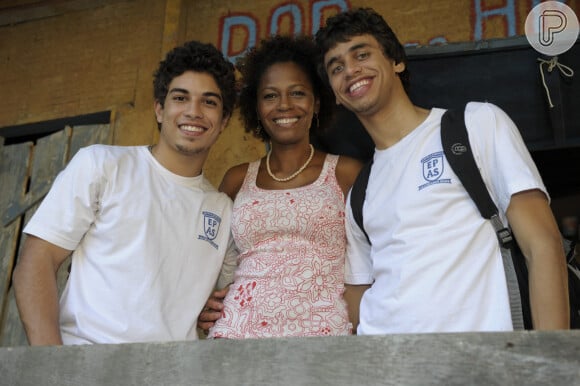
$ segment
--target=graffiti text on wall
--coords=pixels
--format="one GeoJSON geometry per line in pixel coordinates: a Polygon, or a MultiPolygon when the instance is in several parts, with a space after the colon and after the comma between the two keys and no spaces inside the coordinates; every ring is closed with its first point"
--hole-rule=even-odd
{"type": "MultiPolygon", "coordinates": [[[[276,6],[270,11],[264,36],[269,36],[280,32],[282,23],[288,23],[291,33],[298,34],[304,34],[315,33],[319,29],[325,13],[334,14],[351,8],[348,0],[311,0],[309,12],[310,17],[309,24],[306,18],[305,11],[301,5],[296,3],[284,3],[276,6]]],[[[260,20],[253,14],[231,12],[220,19],[219,43],[221,50],[232,62],[247,49],[254,46],[260,37],[260,20]],[[233,44],[235,35],[243,37],[241,47],[234,48],[233,44]]]]}
{"type": "MultiPolygon", "coordinates": [[[[294,2],[284,2],[275,6],[270,10],[268,19],[265,25],[261,25],[261,20],[253,14],[233,11],[220,19],[219,42],[220,48],[226,57],[233,62],[248,48],[253,47],[261,37],[275,34],[281,31],[283,24],[289,33],[300,34],[316,33],[325,19],[325,17],[351,8],[348,0],[309,0],[308,5],[309,9],[305,10],[301,4],[294,2]],[[261,30],[264,30],[264,34],[260,35],[261,30]],[[234,41],[239,43],[234,47],[234,41]]],[[[472,30],[470,34],[473,40],[480,40],[485,38],[486,23],[490,20],[501,20],[505,29],[505,37],[515,36],[517,34],[518,16],[516,9],[516,0],[504,0],[503,5],[487,6],[484,0],[471,0],[471,13],[470,22],[472,30]]],[[[448,41],[444,33],[430,38],[427,44],[440,44],[448,41]]],[[[533,0],[529,4],[533,7],[542,0],[533,0]]],[[[406,46],[419,44],[414,42],[406,42],[406,46]]]]}

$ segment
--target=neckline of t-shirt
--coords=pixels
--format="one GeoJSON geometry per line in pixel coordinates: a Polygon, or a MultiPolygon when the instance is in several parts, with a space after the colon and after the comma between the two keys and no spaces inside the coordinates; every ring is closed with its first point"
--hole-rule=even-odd
{"type": "Polygon", "coordinates": [[[375,149],[374,157],[386,155],[393,153],[396,153],[399,149],[404,147],[422,132],[427,128],[431,126],[435,121],[440,122],[442,114],[445,110],[438,108],[433,107],[430,111],[426,119],[414,129],[396,143],[389,147],[385,149],[375,149]]]}
{"type": "Polygon", "coordinates": [[[192,177],[181,176],[170,171],[163,166],[153,155],[149,149],[149,146],[141,146],[140,150],[144,155],[148,161],[153,165],[155,169],[159,171],[161,175],[162,175],[181,185],[193,187],[198,186],[203,181],[204,177],[203,170],[200,175],[192,177]]]}

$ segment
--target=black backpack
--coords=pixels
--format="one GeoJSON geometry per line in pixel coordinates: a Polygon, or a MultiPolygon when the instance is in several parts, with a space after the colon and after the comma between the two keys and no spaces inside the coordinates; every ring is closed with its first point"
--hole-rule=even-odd
{"type": "MultiPolygon", "coordinates": [[[[515,329],[533,329],[529,296],[528,272],[525,258],[513,236],[511,229],[503,225],[500,219],[497,208],[490,196],[473,157],[463,116],[463,109],[446,111],[441,120],[441,139],[446,158],[453,170],[461,181],[483,217],[490,220],[496,232],[501,249],[508,286],[512,319],[515,329]]],[[[563,239],[567,259],[570,312],[570,326],[574,329],[580,329],[580,267],[574,256],[574,242],[563,239]]],[[[355,221],[370,243],[370,239],[363,226],[363,205],[372,164],[372,158],[361,170],[352,187],[350,200],[353,216],[355,221]]]]}

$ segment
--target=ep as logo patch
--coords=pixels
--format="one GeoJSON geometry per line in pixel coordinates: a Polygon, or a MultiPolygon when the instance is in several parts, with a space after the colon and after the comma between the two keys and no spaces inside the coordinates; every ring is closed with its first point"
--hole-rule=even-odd
{"type": "Polygon", "coordinates": [[[427,182],[419,186],[418,189],[421,190],[429,186],[434,184],[445,183],[450,183],[450,179],[440,179],[444,171],[444,154],[442,151],[440,152],[433,153],[421,159],[423,177],[427,182]]]}
{"type": "Polygon", "coordinates": [[[426,157],[421,160],[423,168],[423,175],[424,179],[431,182],[436,180],[442,175],[444,166],[443,159],[443,152],[437,152],[439,153],[434,153],[426,157]]]}
{"type": "Polygon", "coordinates": [[[212,241],[217,237],[219,232],[219,228],[221,223],[221,218],[217,215],[211,212],[203,211],[202,213],[204,216],[204,235],[198,235],[198,239],[208,241],[214,248],[218,249],[218,245],[212,241]]]}

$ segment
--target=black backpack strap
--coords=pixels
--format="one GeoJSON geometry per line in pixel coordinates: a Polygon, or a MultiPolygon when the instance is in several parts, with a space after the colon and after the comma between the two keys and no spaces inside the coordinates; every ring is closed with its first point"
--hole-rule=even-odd
{"type": "Polygon", "coordinates": [[[369,237],[364,228],[363,221],[363,206],[366,195],[366,190],[373,161],[372,159],[362,167],[351,189],[350,196],[350,202],[353,215],[355,221],[365,236],[370,245],[371,243],[369,237]]]}
{"type": "Polygon", "coordinates": [[[525,297],[520,289],[520,283],[523,287],[527,287],[527,268],[524,261],[516,261],[513,249],[516,246],[511,230],[503,225],[499,216],[497,207],[491,198],[475,161],[469,140],[464,118],[465,107],[459,110],[447,110],[441,118],[441,139],[445,156],[451,167],[461,182],[483,217],[490,221],[496,233],[501,250],[503,263],[508,287],[510,307],[514,329],[532,329],[531,314],[529,307],[529,298],[525,297]]]}
{"type": "Polygon", "coordinates": [[[489,219],[497,212],[497,207],[490,198],[479,170],[475,162],[464,121],[464,109],[459,110],[447,110],[442,117],[441,122],[441,140],[446,158],[454,171],[457,175],[484,218],[489,219]]]}
{"type": "Polygon", "coordinates": [[[505,248],[511,248],[513,241],[513,237],[510,230],[503,226],[499,217],[497,208],[490,196],[474,158],[464,120],[464,108],[456,110],[447,110],[442,117],[441,122],[441,139],[445,156],[451,167],[462,183],[483,217],[490,220],[496,230],[497,236],[501,246],[505,248]]]}

